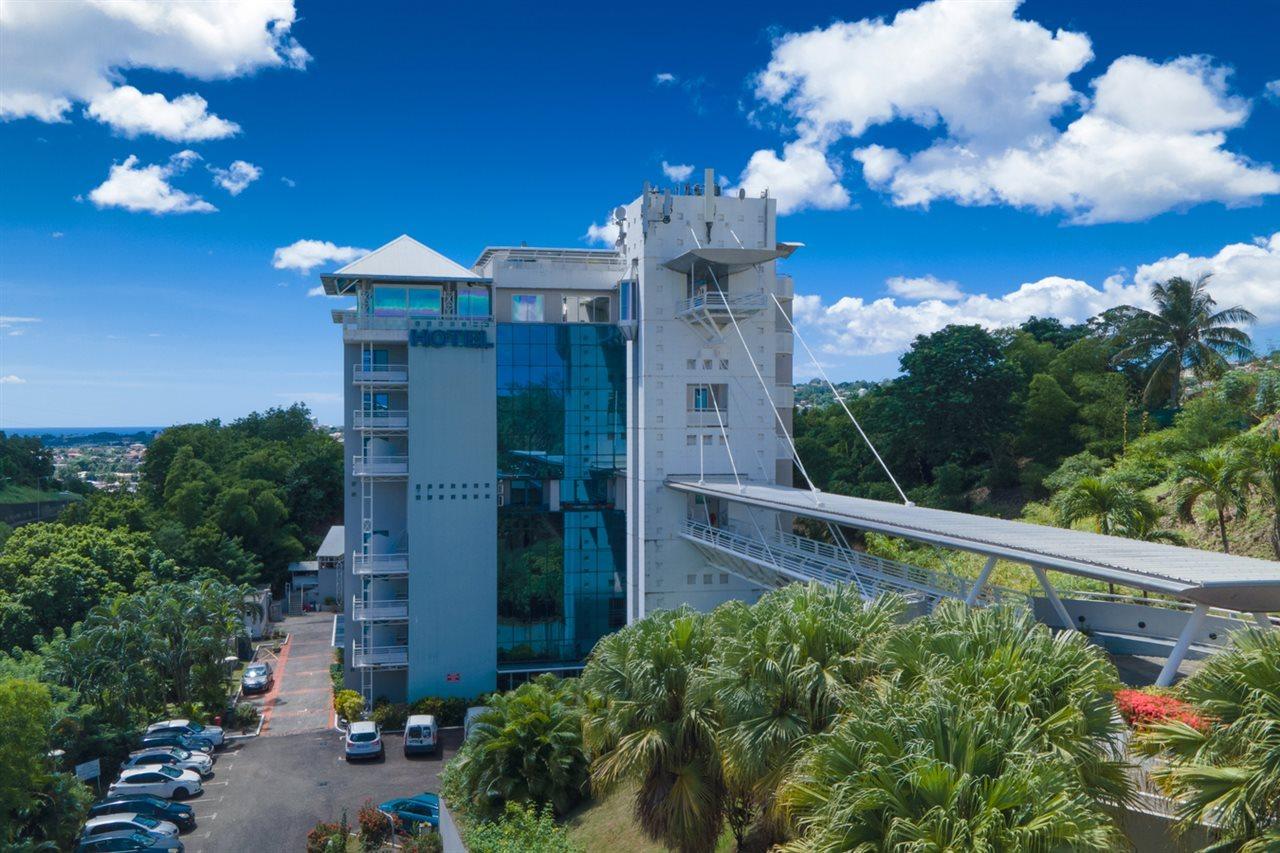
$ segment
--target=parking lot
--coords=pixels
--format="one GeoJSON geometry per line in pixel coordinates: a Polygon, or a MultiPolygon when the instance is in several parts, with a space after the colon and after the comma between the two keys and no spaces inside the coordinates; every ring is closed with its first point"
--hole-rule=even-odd
{"type": "Polygon", "coordinates": [[[355,827],[357,811],[366,799],[376,803],[394,797],[439,790],[439,774],[445,761],[455,753],[461,741],[461,729],[443,731],[444,756],[403,756],[401,735],[385,734],[385,759],[348,764],[343,756],[343,736],[331,727],[331,689],[329,679],[331,613],[291,617],[281,626],[291,637],[274,664],[276,687],[255,701],[263,710],[265,720],[261,736],[234,741],[218,753],[214,776],[205,782],[203,794],[189,801],[196,814],[197,828],[181,838],[191,853],[243,853],[247,851],[296,851],[304,848],[306,834],[320,821],[337,821],[344,810],[355,827]]]}
{"type": "Polygon", "coordinates": [[[444,759],[427,756],[403,757],[401,736],[385,735],[386,759],[348,764],[343,757],[341,734],[332,730],[265,736],[235,743],[220,753],[213,777],[205,783],[205,793],[190,801],[197,815],[197,828],[182,838],[191,853],[242,853],[246,851],[295,851],[303,849],[307,832],[320,820],[337,820],[345,809],[354,827],[357,810],[367,798],[376,803],[392,797],[439,790],[439,774],[445,761],[455,753],[461,741],[461,729],[443,731],[444,759]]]}

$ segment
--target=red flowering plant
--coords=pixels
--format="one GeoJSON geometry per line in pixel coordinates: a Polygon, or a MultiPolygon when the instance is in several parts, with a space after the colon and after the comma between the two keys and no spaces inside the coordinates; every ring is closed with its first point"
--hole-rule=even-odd
{"type": "Polygon", "coordinates": [[[1140,729],[1155,724],[1173,721],[1181,722],[1199,731],[1207,731],[1210,725],[1209,720],[1197,713],[1189,703],[1168,694],[1150,692],[1134,689],[1119,690],[1115,695],[1115,700],[1122,717],[1131,728],[1140,729]]]}

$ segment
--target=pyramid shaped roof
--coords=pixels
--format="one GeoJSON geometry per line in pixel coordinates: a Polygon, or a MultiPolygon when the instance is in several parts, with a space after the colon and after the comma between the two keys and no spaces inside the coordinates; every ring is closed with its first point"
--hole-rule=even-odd
{"type": "Polygon", "coordinates": [[[351,279],[355,278],[444,280],[449,281],[485,281],[482,277],[407,235],[402,235],[359,259],[348,264],[330,275],[334,278],[351,279]]]}

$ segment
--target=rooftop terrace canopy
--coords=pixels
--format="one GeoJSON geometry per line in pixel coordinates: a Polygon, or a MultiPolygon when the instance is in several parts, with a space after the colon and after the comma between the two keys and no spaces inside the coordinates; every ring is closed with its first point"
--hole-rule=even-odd
{"type": "Polygon", "coordinates": [[[922,542],[1161,593],[1212,606],[1251,612],[1280,612],[1280,563],[1271,561],[942,510],[877,501],[775,485],[705,481],[700,483],[696,477],[671,477],[665,484],[672,489],[723,499],[922,542]]]}
{"type": "Polygon", "coordinates": [[[352,285],[361,280],[374,280],[392,282],[435,281],[466,282],[488,282],[489,280],[464,267],[407,235],[401,236],[332,273],[320,276],[326,295],[340,295],[349,291],[352,285]]]}
{"type": "Polygon", "coordinates": [[[701,262],[726,268],[729,273],[736,273],[762,263],[791,255],[789,244],[783,244],[777,249],[724,248],[692,248],[662,265],[677,272],[688,273],[696,263],[701,262]]]}

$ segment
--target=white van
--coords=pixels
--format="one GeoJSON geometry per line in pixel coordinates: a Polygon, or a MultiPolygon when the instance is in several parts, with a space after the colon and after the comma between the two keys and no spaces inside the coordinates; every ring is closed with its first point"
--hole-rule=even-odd
{"type": "Polygon", "coordinates": [[[435,717],[431,715],[411,715],[406,720],[403,749],[406,756],[416,753],[429,752],[439,756],[441,752],[441,745],[439,737],[439,731],[435,717]]]}

